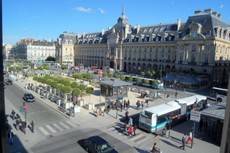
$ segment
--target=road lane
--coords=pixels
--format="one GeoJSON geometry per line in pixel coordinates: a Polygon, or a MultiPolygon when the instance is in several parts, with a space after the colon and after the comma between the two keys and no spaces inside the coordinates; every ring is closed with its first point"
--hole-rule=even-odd
{"type": "MultiPolygon", "coordinates": [[[[35,98],[35,102],[33,103],[28,103],[29,107],[29,112],[28,110],[27,117],[28,121],[33,120],[38,125],[45,124],[53,122],[61,121],[66,120],[66,118],[60,114],[56,112],[52,109],[48,108],[48,106],[45,106],[42,101],[37,98],[35,98]]],[[[13,104],[15,108],[20,109],[20,108],[23,104],[24,100],[22,98],[24,94],[26,91],[19,87],[15,85],[11,85],[13,86],[7,86],[5,90],[5,99],[13,104]]],[[[24,115],[23,112],[22,115],[24,115]]]]}

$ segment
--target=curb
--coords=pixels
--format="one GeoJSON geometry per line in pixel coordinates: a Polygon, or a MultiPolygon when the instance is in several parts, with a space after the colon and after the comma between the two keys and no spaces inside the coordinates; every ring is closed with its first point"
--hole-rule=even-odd
{"type": "MultiPolygon", "coordinates": [[[[49,104],[47,103],[50,101],[45,101],[44,99],[40,98],[40,94],[39,96],[36,92],[29,90],[27,91],[31,91],[35,96],[37,98],[41,101],[44,102],[42,103],[40,104],[44,105],[44,103],[50,108],[57,112],[65,117],[65,118],[70,119],[70,117],[66,114],[58,110],[49,104]]],[[[24,90],[28,90],[26,89],[25,88],[20,86],[18,83],[18,82],[14,84],[24,90]]]]}

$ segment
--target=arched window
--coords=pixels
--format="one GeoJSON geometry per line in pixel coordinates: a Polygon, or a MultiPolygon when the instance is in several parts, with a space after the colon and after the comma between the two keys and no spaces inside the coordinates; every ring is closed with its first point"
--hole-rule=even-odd
{"type": "Polygon", "coordinates": [[[220,29],[219,32],[219,38],[222,38],[222,29],[220,29]]]}
{"type": "Polygon", "coordinates": [[[192,47],[192,52],[196,52],[196,45],[193,44],[192,47]]]}

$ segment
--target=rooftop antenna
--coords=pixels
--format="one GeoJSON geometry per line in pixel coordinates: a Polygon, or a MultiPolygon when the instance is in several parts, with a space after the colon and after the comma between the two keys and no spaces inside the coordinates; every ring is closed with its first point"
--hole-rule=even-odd
{"type": "Polygon", "coordinates": [[[122,6],[122,16],[126,15],[125,14],[125,9],[123,4],[122,6]]]}

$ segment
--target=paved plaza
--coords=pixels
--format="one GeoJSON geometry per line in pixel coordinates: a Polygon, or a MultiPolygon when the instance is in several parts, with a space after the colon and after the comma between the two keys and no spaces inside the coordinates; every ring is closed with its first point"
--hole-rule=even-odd
{"type": "MultiPolygon", "coordinates": [[[[10,147],[11,152],[18,152],[16,151],[25,152],[45,152],[52,148],[64,153],[65,151],[73,152],[79,149],[79,147],[74,147],[71,151],[71,147],[78,137],[78,130],[96,129],[100,133],[106,133],[116,139],[134,148],[134,152],[145,153],[149,153],[155,141],[157,145],[163,153],[187,152],[190,153],[216,153],[219,151],[219,147],[199,139],[195,139],[193,149],[188,145],[185,151],[180,149],[182,134],[188,134],[188,129],[192,128],[191,120],[178,125],[171,130],[171,137],[156,137],[156,135],[137,129],[135,136],[127,136],[121,129],[124,123],[120,121],[125,115],[125,110],[121,111],[112,110],[106,115],[97,117],[94,115],[92,110],[87,110],[81,107],[81,111],[74,116],[76,117],[69,117],[58,110],[54,103],[42,98],[35,93],[33,93],[36,97],[36,102],[32,104],[29,104],[29,111],[27,115],[27,120],[29,121],[33,120],[35,123],[35,131],[33,134],[28,128],[25,135],[20,131],[15,129],[13,126],[14,121],[8,116],[8,120],[16,136],[17,140],[12,147],[10,147]],[[43,149],[36,146],[39,142],[42,146],[46,141],[49,142],[53,141],[58,144],[54,146],[45,145],[43,149]],[[64,148],[60,148],[59,143],[64,148]],[[66,142],[62,144],[64,140],[66,142]]],[[[25,91],[26,80],[18,80],[14,85],[6,87],[6,113],[9,114],[13,109],[21,115],[22,119],[24,119],[24,114],[18,110],[22,104],[22,96],[25,91]]],[[[133,117],[138,117],[137,113],[138,113],[143,109],[137,109],[135,99],[138,95],[137,93],[130,92],[129,97],[131,104],[130,108],[128,110],[133,117]]],[[[175,100],[174,91],[170,89],[165,92],[171,93],[168,99],[164,95],[150,103],[148,107],[175,100]]],[[[184,91],[178,91],[178,97],[185,97],[192,94],[184,91]]]]}

